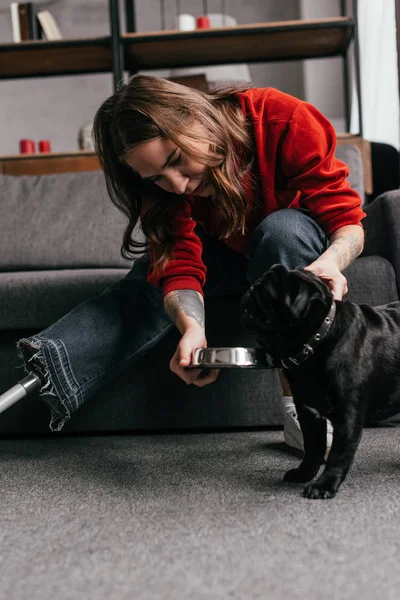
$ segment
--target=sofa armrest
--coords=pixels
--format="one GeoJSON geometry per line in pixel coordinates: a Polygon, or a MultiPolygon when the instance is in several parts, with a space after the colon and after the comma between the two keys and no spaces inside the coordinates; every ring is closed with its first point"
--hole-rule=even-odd
{"type": "Polygon", "coordinates": [[[394,190],[383,194],[378,197],[370,204],[363,207],[367,215],[363,222],[365,233],[365,245],[361,256],[379,255],[385,258],[391,262],[394,268],[396,275],[396,284],[400,296],[400,190],[394,190]]]}

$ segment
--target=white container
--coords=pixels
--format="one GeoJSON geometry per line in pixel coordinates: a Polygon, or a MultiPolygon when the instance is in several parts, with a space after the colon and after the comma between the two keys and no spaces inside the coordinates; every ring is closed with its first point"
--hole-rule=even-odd
{"type": "Polygon", "coordinates": [[[196,20],[194,16],[189,14],[180,14],[179,16],[178,14],[178,19],[177,28],[182,31],[188,31],[195,30],[196,28],[196,20]]]}

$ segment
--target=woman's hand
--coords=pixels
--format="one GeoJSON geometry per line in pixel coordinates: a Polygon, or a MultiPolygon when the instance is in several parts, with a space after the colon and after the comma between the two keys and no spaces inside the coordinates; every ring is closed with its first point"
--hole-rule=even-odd
{"type": "Polygon", "coordinates": [[[199,387],[202,387],[215,381],[219,373],[219,369],[212,369],[208,372],[202,369],[185,370],[185,368],[191,364],[193,351],[197,348],[207,347],[207,342],[205,336],[204,330],[201,326],[194,325],[185,331],[170,362],[170,370],[188,384],[193,384],[199,387]]]}
{"type": "Polygon", "coordinates": [[[332,292],[333,298],[335,300],[341,301],[344,295],[348,293],[347,279],[340,271],[334,261],[318,259],[304,269],[311,271],[327,284],[332,292]]]}
{"type": "Polygon", "coordinates": [[[312,272],[326,282],[332,293],[334,300],[341,301],[343,297],[348,291],[347,281],[345,277],[342,273],[356,258],[362,252],[364,241],[364,232],[362,227],[358,225],[347,225],[340,228],[334,232],[330,239],[330,244],[327,250],[315,261],[305,268],[312,272]]]}

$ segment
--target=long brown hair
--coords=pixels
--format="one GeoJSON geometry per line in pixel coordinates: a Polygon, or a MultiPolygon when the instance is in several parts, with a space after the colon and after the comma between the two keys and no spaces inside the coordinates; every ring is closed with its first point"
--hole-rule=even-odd
{"type": "Polygon", "coordinates": [[[173,256],[174,250],[171,215],[176,204],[183,201],[181,196],[164,191],[153,183],[146,182],[125,163],[126,157],[134,147],[156,138],[162,137],[175,143],[187,156],[208,167],[211,182],[215,191],[212,200],[226,225],[221,238],[244,232],[246,203],[242,182],[243,176],[253,162],[254,150],[250,127],[245,121],[236,93],[249,89],[250,85],[224,86],[207,93],[154,76],[136,74],[101,105],[94,118],[93,134],[94,146],[104,172],[109,195],[115,206],[128,217],[128,225],[124,233],[121,254],[125,258],[131,258],[145,250],[151,250],[154,269],[161,271],[173,256]],[[191,132],[191,124],[201,124],[206,131],[210,149],[207,153],[198,149],[195,144],[200,138],[191,132]],[[132,234],[139,217],[146,242],[141,242],[133,239],[132,234]]]}

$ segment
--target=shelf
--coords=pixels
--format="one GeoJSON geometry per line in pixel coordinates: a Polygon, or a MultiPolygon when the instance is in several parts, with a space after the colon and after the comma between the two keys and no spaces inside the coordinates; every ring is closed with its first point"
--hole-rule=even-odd
{"type": "Polygon", "coordinates": [[[50,153],[25,154],[9,155],[0,157],[0,174],[17,176],[24,175],[39,175],[57,173],[88,171],[99,170],[100,166],[98,159],[94,152],[90,151],[71,151],[59,153],[54,152],[50,153]]]}
{"type": "Polygon", "coordinates": [[[188,32],[174,31],[126,34],[122,36],[125,56],[125,68],[131,71],[179,67],[206,66],[221,64],[248,63],[301,59],[344,55],[352,38],[355,24],[351,18],[338,17],[334,18],[309,21],[292,21],[268,23],[260,23],[230,27],[196,30],[188,32]]]}
{"type": "MultiPolygon", "coordinates": [[[[243,25],[234,27],[214,28],[187,32],[171,31],[127,34],[121,37],[124,47],[126,69],[132,71],[165,68],[276,61],[334,56],[344,54],[352,38],[355,23],[349,18],[343,17],[311,21],[292,21],[243,25]]],[[[68,75],[113,72],[111,36],[97,38],[0,44],[0,79],[68,75]]]]}
{"type": "Polygon", "coordinates": [[[0,79],[6,79],[25,77],[52,76],[112,72],[112,59],[111,36],[104,37],[70,40],[44,41],[36,41],[6,44],[0,44],[0,79]]]}

